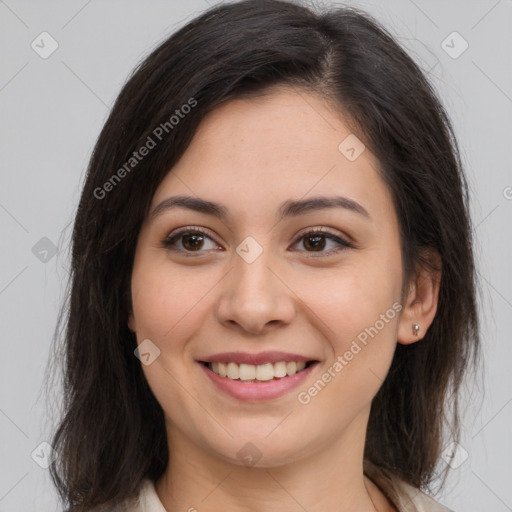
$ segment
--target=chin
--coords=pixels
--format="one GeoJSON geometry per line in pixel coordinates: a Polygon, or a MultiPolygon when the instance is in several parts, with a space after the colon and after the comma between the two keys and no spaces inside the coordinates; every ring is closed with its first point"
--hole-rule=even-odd
{"type": "Polygon", "coordinates": [[[237,436],[220,444],[212,441],[209,445],[209,451],[214,457],[222,460],[230,464],[244,467],[269,468],[274,468],[284,466],[297,461],[306,456],[308,452],[314,450],[308,448],[303,435],[297,439],[290,436],[286,436],[286,443],[278,436],[272,438],[273,434],[267,436],[270,430],[258,431],[247,431],[245,435],[238,434],[237,436]]]}

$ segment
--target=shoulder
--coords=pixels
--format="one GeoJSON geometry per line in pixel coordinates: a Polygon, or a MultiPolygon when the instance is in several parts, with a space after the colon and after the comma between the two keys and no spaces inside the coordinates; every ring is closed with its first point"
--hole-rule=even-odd
{"type": "Polygon", "coordinates": [[[399,511],[400,512],[453,512],[452,510],[441,504],[432,497],[420,490],[401,480],[396,480],[393,482],[396,493],[396,505],[399,511]]]}
{"type": "Polygon", "coordinates": [[[137,497],[126,503],[126,512],[166,512],[156,492],[154,484],[150,479],[144,479],[137,497]]]}
{"type": "Polygon", "coordinates": [[[139,490],[134,497],[126,499],[121,503],[117,505],[108,507],[97,507],[90,512],[166,512],[166,511],[159,499],[153,482],[149,479],[146,478],[140,483],[139,490]]]}
{"type": "MultiPolygon", "coordinates": [[[[394,479],[392,483],[390,482],[383,486],[381,481],[379,487],[390,497],[398,512],[453,512],[452,510],[441,504],[433,498],[422,491],[401,480],[394,479]]],[[[115,511],[132,512],[166,512],[156,492],[154,484],[151,480],[145,479],[142,483],[138,495],[134,498],[123,503],[121,507],[117,507],[115,511]]]]}
{"type": "Polygon", "coordinates": [[[376,486],[386,495],[388,499],[399,512],[454,512],[418,488],[403,480],[387,469],[383,468],[377,466],[367,459],[364,459],[364,471],[366,476],[371,479],[376,486]]]}

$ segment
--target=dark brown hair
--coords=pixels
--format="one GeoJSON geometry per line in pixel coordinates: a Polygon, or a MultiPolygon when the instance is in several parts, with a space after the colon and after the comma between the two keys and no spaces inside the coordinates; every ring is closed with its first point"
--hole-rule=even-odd
{"type": "Polygon", "coordinates": [[[405,283],[418,264],[427,265],[422,250],[430,247],[439,253],[442,266],[438,311],[424,339],[408,346],[398,344],[389,373],[372,404],[365,453],[366,462],[379,474],[396,476],[415,486],[427,487],[435,475],[446,426],[451,440],[458,440],[460,419],[459,394],[465,370],[478,359],[479,330],[476,306],[476,281],[467,188],[454,133],[446,113],[425,75],[385,29],[368,15],[350,7],[317,13],[298,4],[274,0],[248,0],[213,7],[166,39],[138,66],[120,92],[94,148],[74,223],[69,294],[57,322],[62,328],[63,412],[51,443],[59,455],[49,470],[60,495],[70,510],[85,511],[100,505],[114,505],[134,494],[144,477],[156,480],[166,470],[168,451],[163,410],[150,390],[134,351],[137,341],[126,325],[131,308],[130,283],[137,238],[156,188],[186,149],[205,115],[227,100],[264,94],[272,86],[294,87],[316,93],[326,99],[350,121],[352,129],[378,159],[382,176],[391,191],[400,224],[405,283]],[[167,126],[162,141],[132,168],[118,171],[161,125],[167,126]],[[168,120],[177,110],[182,113],[178,122],[168,120]]]}

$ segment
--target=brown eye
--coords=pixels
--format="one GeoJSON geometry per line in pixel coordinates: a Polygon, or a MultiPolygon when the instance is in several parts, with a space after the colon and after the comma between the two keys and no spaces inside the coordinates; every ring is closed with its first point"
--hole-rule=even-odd
{"type": "Polygon", "coordinates": [[[302,240],[302,246],[307,250],[299,252],[314,253],[319,253],[316,255],[309,255],[315,257],[328,256],[336,254],[343,250],[353,247],[352,245],[339,237],[324,229],[308,231],[299,237],[295,245],[298,245],[302,240]],[[324,251],[329,242],[333,243],[338,246],[324,251]]]}
{"type": "Polygon", "coordinates": [[[200,249],[204,243],[204,239],[203,235],[191,233],[192,234],[186,234],[182,236],[182,242],[185,249],[193,251],[199,248],[200,249]]]}
{"type": "MultiPolygon", "coordinates": [[[[218,250],[218,247],[210,236],[206,232],[199,228],[185,228],[163,240],[163,246],[175,252],[182,253],[188,256],[195,252],[199,255],[209,250],[218,250]],[[212,248],[204,247],[208,242],[212,243],[212,248]]],[[[306,233],[299,238],[295,244],[296,246],[301,241],[306,251],[298,251],[309,253],[318,253],[318,256],[329,256],[338,253],[347,248],[353,247],[352,245],[339,237],[326,230],[314,230],[306,233]],[[325,250],[329,243],[335,243],[335,247],[328,250],[325,250]]]]}
{"type": "Polygon", "coordinates": [[[186,253],[202,253],[209,249],[215,249],[218,247],[210,236],[202,230],[198,228],[192,229],[188,228],[171,235],[162,242],[165,247],[172,251],[186,253]],[[205,247],[208,241],[211,243],[212,247],[205,247]]]}
{"type": "Polygon", "coordinates": [[[304,237],[304,247],[313,251],[322,251],[326,244],[325,235],[320,235],[311,235],[304,237]]]}

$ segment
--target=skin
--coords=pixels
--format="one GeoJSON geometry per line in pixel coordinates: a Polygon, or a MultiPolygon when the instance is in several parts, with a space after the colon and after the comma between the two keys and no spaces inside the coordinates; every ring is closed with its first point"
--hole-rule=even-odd
{"type": "Polygon", "coordinates": [[[363,476],[362,459],[371,402],[387,374],[397,342],[406,344],[420,341],[433,320],[437,306],[439,277],[420,271],[410,283],[403,282],[398,220],[389,190],[377,172],[378,161],[367,148],[355,161],[349,161],[337,147],[351,132],[343,118],[322,99],[308,92],[290,89],[274,89],[262,98],[229,101],[209,114],[201,124],[189,148],[157,189],[150,210],[168,197],[183,194],[219,202],[230,210],[227,221],[185,209],[169,210],[144,222],[138,240],[132,277],[133,310],[128,322],[139,342],[149,338],[159,349],[161,355],[143,369],[153,393],[165,412],[170,456],[168,469],[156,483],[157,494],[167,510],[232,511],[278,511],[289,510],[328,511],[395,510],[377,486],[363,476]],[[231,351],[259,352],[277,350],[306,355],[321,362],[304,384],[281,397],[261,403],[242,402],[223,393],[212,384],[196,360],[216,353],[231,351]],[[298,402],[297,393],[309,389],[358,336],[396,303],[403,307],[306,406],[298,402]],[[285,200],[334,195],[334,191],[359,203],[368,211],[370,218],[342,208],[324,209],[277,221],[277,210],[285,200]],[[184,226],[202,227],[208,234],[195,252],[182,238],[175,243],[181,253],[168,249],[161,242],[184,226]],[[316,253],[301,234],[323,227],[354,246],[346,248],[325,237],[325,248],[316,253]],[[264,251],[254,262],[248,264],[235,250],[248,235],[254,238],[264,251]],[[246,466],[236,455],[249,441],[257,447],[261,457],[253,467],[246,466]],[[412,323],[421,325],[417,337],[412,333],[412,323]],[[341,251],[325,256],[332,247],[341,251]]]}

